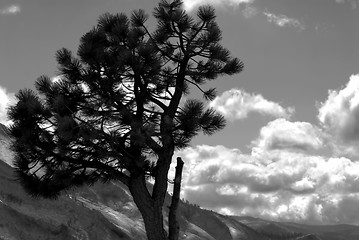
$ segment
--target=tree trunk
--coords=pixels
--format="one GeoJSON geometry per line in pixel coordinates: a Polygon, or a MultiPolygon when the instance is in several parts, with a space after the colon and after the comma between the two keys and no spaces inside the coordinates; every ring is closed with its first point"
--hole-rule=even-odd
{"type": "Polygon", "coordinates": [[[154,208],[149,211],[148,210],[144,211],[141,211],[143,219],[144,219],[145,228],[148,240],[167,240],[167,235],[165,229],[164,231],[163,222],[162,207],[160,206],[154,206],[154,208]]]}
{"type": "Polygon", "coordinates": [[[175,173],[174,184],[172,199],[168,217],[169,219],[169,235],[168,239],[171,240],[178,240],[179,236],[179,229],[180,229],[177,217],[177,213],[178,205],[180,197],[181,182],[182,176],[182,171],[184,162],[183,161],[179,156],[177,159],[177,164],[175,173]]]}
{"type": "Polygon", "coordinates": [[[157,203],[152,199],[150,194],[148,191],[146,184],[145,177],[142,175],[135,178],[134,177],[130,179],[129,189],[133,197],[134,201],[142,215],[148,240],[167,240],[167,235],[165,229],[164,231],[163,222],[162,205],[157,203]]]}

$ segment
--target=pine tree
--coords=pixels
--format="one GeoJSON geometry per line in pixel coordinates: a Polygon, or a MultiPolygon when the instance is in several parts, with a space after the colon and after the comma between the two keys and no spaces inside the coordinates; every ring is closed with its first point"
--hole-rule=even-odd
{"type": "Polygon", "coordinates": [[[178,223],[176,219],[176,205],[170,206],[169,223],[169,234],[164,230],[162,209],[168,185],[168,174],[174,151],[188,146],[192,138],[201,131],[210,135],[225,127],[225,119],[200,100],[190,99],[180,104],[181,98],[189,93],[191,85],[199,89],[207,101],[215,98],[215,89],[203,90],[203,84],[223,75],[230,75],[240,72],[244,65],[236,58],[232,58],[229,51],[220,45],[221,32],[215,20],[215,10],[209,6],[199,7],[196,17],[189,16],[183,9],[181,0],[176,0],[170,3],[163,0],[156,7],[153,14],[157,21],[157,29],[151,33],[145,23],[149,16],[142,10],[134,11],[129,18],[124,14],[105,14],[100,17],[96,26],[81,38],[76,57],[67,49],[60,49],[56,54],[60,80],[55,82],[46,76],[39,77],[34,84],[37,91],[28,89],[20,90],[16,95],[18,102],[10,108],[8,115],[13,122],[10,131],[15,140],[13,146],[16,156],[15,164],[17,175],[25,189],[34,197],[57,198],[62,191],[85,184],[91,185],[98,181],[120,181],[128,187],[143,218],[148,240],[178,239],[178,223]],[[153,190],[149,191],[146,184],[149,177],[153,179],[153,190]]]}

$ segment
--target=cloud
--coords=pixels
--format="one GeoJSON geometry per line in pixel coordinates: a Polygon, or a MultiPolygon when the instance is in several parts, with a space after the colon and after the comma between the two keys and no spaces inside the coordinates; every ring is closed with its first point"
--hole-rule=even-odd
{"type": "Polygon", "coordinates": [[[183,3],[184,3],[184,7],[186,11],[191,11],[197,7],[202,6],[200,5],[205,5],[222,6],[230,6],[230,7],[242,5],[246,5],[250,4],[254,2],[254,0],[184,0],[183,3]]]}
{"type": "Polygon", "coordinates": [[[210,104],[211,108],[212,107],[221,113],[227,118],[231,120],[238,119],[242,119],[247,118],[250,113],[254,112],[270,116],[277,117],[290,118],[294,112],[294,108],[285,108],[278,104],[278,103],[267,100],[260,94],[252,94],[248,93],[243,90],[239,89],[232,89],[225,92],[220,96],[216,97],[210,104]]]}
{"type": "Polygon", "coordinates": [[[303,151],[318,150],[324,146],[324,133],[317,127],[307,122],[290,122],[285,119],[281,118],[270,122],[260,130],[260,134],[257,140],[253,141],[251,144],[255,146],[254,150],[258,152],[272,150],[286,150],[303,151]]]}
{"type": "Polygon", "coordinates": [[[183,0],[185,11],[191,11],[198,7],[202,5],[211,5],[215,7],[241,7],[241,11],[242,15],[246,18],[250,18],[257,15],[261,12],[267,19],[267,21],[275,24],[281,27],[294,27],[304,31],[305,27],[303,23],[296,19],[288,17],[285,15],[277,15],[266,10],[260,10],[256,7],[253,7],[255,0],[183,0]]]}
{"type": "MultiPolygon", "coordinates": [[[[310,224],[359,224],[359,210],[355,209],[359,202],[359,150],[357,150],[359,142],[359,74],[351,76],[349,82],[339,90],[330,90],[327,99],[323,102],[318,104],[318,116],[319,124],[315,125],[308,122],[288,120],[295,110],[291,108],[285,108],[278,104],[265,99],[260,94],[249,94],[242,90],[235,89],[225,92],[214,100],[210,105],[232,120],[246,118],[251,112],[255,112],[276,117],[260,129],[258,137],[251,142],[251,153],[245,153],[238,149],[218,145],[216,146],[201,145],[176,152],[175,156],[181,156],[185,162],[183,174],[182,190],[181,195],[186,199],[203,207],[226,214],[247,215],[279,221],[292,221],[310,224]]],[[[173,165],[170,176],[174,175],[173,165]]]]}
{"type": "Polygon", "coordinates": [[[258,14],[258,12],[259,12],[257,8],[254,7],[249,4],[245,4],[247,5],[242,9],[242,13],[245,18],[250,18],[258,14]]]}
{"type": "Polygon", "coordinates": [[[299,21],[299,20],[292,18],[288,17],[285,15],[277,15],[266,10],[262,13],[266,16],[268,22],[273,23],[281,27],[294,27],[299,29],[300,30],[304,30],[305,28],[304,24],[299,21]]]}
{"type": "Polygon", "coordinates": [[[356,9],[357,7],[357,3],[358,5],[357,0],[335,0],[336,3],[349,3],[353,9],[356,9]]]}
{"type": "Polygon", "coordinates": [[[356,149],[359,142],[359,74],[351,76],[349,81],[341,90],[329,90],[327,100],[319,105],[318,114],[318,118],[323,128],[335,138],[334,141],[338,151],[358,155],[358,151],[356,149]]]}
{"type": "Polygon", "coordinates": [[[13,93],[9,93],[6,89],[0,86],[0,123],[7,125],[10,123],[10,122],[7,117],[7,108],[11,105],[15,103],[15,96],[13,93]]]}
{"type": "Polygon", "coordinates": [[[181,156],[185,161],[181,196],[190,201],[204,207],[227,214],[247,215],[281,221],[294,221],[314,224],[359,223],[359,215],[352,213],[349,209],[359,203],[359,162],[354,162],[347,158],[328,158],[320,156],[311,156],[301,152],[269,150],[265,157],[242,153],[239,149],[232,149],[221,146],[213,146],[202,145],[190,148],[177,153],[176,156],[181,156]]]}
{"type": "Polygon", "coordinates": [[[20,12],[21,10],[19,6],[17,5],[11,5],[0,9],[0,14],[7,15],[14,15],[20,12]]]}

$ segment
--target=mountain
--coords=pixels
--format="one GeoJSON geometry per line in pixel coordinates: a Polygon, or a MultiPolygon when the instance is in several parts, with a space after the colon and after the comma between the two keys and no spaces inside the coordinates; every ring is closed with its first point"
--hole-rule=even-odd
{"type": "Polygon", "coordinates": [[[309,225],[287,222],[277,222],[271,221],[245,216],[233,216],[236,220],[246,225],[259,232],[263,233],[267,236],[278,236],[293,235],[297,238],[292,238],[295,240],[315,240],[319,239],[324,240],[355,240],[359,239],[359,226],[349,225],[344,224],[338,225],[309,225]]]}
{"type": "MultiPolygon", "coordinates": [[[[99,239],[114,240],[146,239],[143,222],[141,215],[137,209],[128,190],[121,183],[113,182],[106,184],[98,183],[91,187],[84,187],[68,191],[56,200],[29,197],[16,179],[12,166],[13,154],[9,149],[11,142],[6,126],[0,125],[0,166],[0,240],[76,240],[95,240],[99,239]]],[[[292,223],[280,223],[249,217],[225,216],[212,211],[202,209],[197,205],[181,201],[179,207],[179,220],[181,228],[180,239],[197,240],[277,240],[281,239],[294,240],[359,240],[359,227],[346,225],[330,226],[310,226],[292,223]]],[[[163,214],[167,215],[170,202],[170,195],[167,195],[163,214]]]]}

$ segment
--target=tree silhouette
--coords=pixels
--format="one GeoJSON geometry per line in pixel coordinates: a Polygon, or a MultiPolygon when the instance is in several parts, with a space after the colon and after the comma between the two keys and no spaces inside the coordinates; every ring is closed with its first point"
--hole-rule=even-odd
{"type": "Polygon", "coordinates": [[[178,206],[170,206],[169,222],[171,230],[168,237],[164,229],[162,209],[168,185],[168,174],[174,151],[188,146],[192,138],[200,131],[210,135],[226,126],[224,118],[199,100],[187,100],[184,104],[180,104],[182,97],[189,93],[190,87],[194,86],[202,92],[205,99],[210,100],[215,97],[215,89],[203,90],[201,85],[222,75],[230,75],[240,72],[244,66],[241,61],[230,56],[230,52],[219,44],[221,37],[221,32],[215,21],[215,13],[213,8],[209,6],[200,7],[195,18],[183,11],[181,0],[176,0],[172,2],[161,1],[155,9],[153,14],[157,21],[157,29],[151,33],[145,24],[148,17],[143,10],[134,11],[130,18],[123,14],[105,14],[100,17],[96,26],[82,37],[76,57],[67,49],[62,49],[56,52],[60,80],[55,82],[44,76],[38,78],[34,84],[38,92],[28,89],[20,90],[16,95],[18,102],[10,108],[8,114],[13,123],[10,130],[14,138],[13,149],[17,155],[15,162],[17,174],[24,188],[33,196],[38,197],[56,198],[63,190],[86,184],[92,185],[97,181],[120,181],[128,187],[139,210],[143,217],[147,235],[149,240],[177,239],[179,230],[175,212],[178,206]],[[148,178],[153,178],[153,189],[151,192],[146,185],[148,178]]]}

